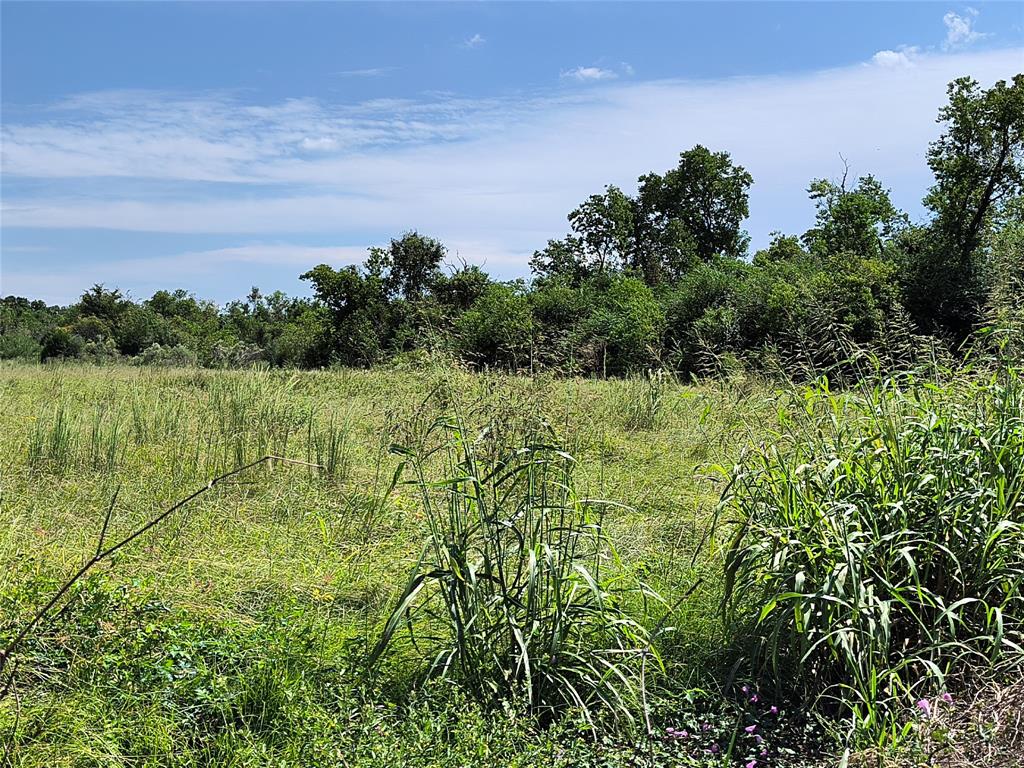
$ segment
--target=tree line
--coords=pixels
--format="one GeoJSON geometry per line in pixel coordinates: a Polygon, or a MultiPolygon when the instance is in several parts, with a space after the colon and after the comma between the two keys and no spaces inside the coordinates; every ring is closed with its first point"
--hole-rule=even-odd
{"type": "Polygon", "coordinates": [[[258,291],[222,307],[181,290],[161,290],[142,302],[132,301],[118,290],[95,285],[67,308],[11,296],[0,300],[0,357],[46,360],[75,358],[100,362],[129,357],[140,363],[240,366],[262,361],[282,367],[371,366],[429,350],[443,350],[476,367],[613,375],[658,366],[690,374],[726,356],[757,365],[783,364],[810,349],[821,353],[824,329],[839,329],[855,343],[885,349],[923,336],[955,349],[981,324],[1023,312],[1024,301],[1024,74],[985,89],[969,76],[952,81],[938,119],[943,131],[926,152],[935,181],[923,200],[928,219],[915,223],[893,205],[889,190],[873,175],[812,180],[807,191],[816,211],[814,225],[801,235],[774,232],[769,246],[752,254],[743,228],[753,177],[728,154],[699,145],[682,153],[672,170],[640,176],[634,196],[611,184],[568,214],[569,233],[533,254],[530,280],[495,281],[479,267],[466,264],[446,269],[446,247],[414,230],[370,250],[363,264],[336,269],[322,263],[300,276],[312,286],[312,299],[258,291]]]}

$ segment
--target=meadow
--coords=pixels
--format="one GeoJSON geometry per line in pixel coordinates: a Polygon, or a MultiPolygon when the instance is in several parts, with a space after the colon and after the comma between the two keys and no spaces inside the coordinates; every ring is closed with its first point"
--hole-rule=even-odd
{"type": "Polygon", "coordinates": [[[5,364],[0,369],[0,647],[6,647],[0,702],[0,754],[9,766],[490,766],[495,765],[720,766],[1021,764],[1020,675],[1024,557],[1024,390],[1017,369],[1005,362],[868,378],[835,392],[823,381],[787,385],[744,374],[689,384],[660,373],[615,380],[470,373],[446,361],[371,370],[302,371],[5,364]],[[37,613],[90,558],[96,563],[21,637],[37,613]]]}

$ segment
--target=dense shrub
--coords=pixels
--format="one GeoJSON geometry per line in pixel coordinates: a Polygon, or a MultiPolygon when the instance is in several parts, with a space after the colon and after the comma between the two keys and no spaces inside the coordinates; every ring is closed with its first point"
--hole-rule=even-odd
{"type": "Polygon", "coordinates": [[[919,696],[944,687],[951,675],[962,675],[970,665],[1020,661],[1024,627],[1024,384],[1016,370],[1006,369],[950,389],[916,386],[912,379],[888,380],[861,392],[834,396],[824,386],[806,391],[803,416],[731,472],[722,508],[738,518],[738,528],[727,550],[725,607],[739,637],[747,638],[755,672],[789,690],[836,699],[859,726],[878,736],[919,696]]]}
{"type": "Polygon", "coordinates": [[[77,357],[81,353],[85,342],[80,336],[72,335],[65,327],[55,327],[48,330],[43,336],[41,342],[41,361],[57,359],[68,359],[77,357]]]}
{"type": "Polygon", "coordinates": [[[159,344],[153,344],[145,349],[136,359],[139,364],[146,365],[153,365],[173,367],[189,367],[197,364],[197,357],[195,353],[181,345],[170,347],[163,347],[159,344]]]}
{"type": "Polygon", "coordinates": [[[597,348],[597,369],[605,373],[624,373],[641,369],[654,363],[660,355],[665,324],[664,310],[656,300],[650,287],[636,277],[616,277],[598,299],[598,304],[587,322],[587,333],[597,348]]]}
{"type": "Polygon", "coordinates": [[[505,366],[514,369],[529,363],[532,344],[533,322],[529,301],[520,289],[512,285],[492,283],[455,324],[456,344],[460,352],[469,360],[479,364],[505,366]]]}

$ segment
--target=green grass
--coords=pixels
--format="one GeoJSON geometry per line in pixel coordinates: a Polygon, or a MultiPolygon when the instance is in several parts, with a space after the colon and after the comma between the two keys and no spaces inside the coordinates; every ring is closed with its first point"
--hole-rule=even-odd
{"type": "MultiPolygon", "coordinates": [[[[878,459],[868,438],[881,423],[892,432],[892,461],[911,462],[919,474],[983,452],[980,440],[1015,467],[1021,399],[996,401],[992,382],[965,375],[935,390],[910,382],[865,393],[796,392],[749,378],[684,386],[664,376],[612,381],[472,375],[439,364],[412,371],[287,372],[6,365],[0,368],[0,644],[5,644],[95,551],[107,508],[117,492],[106,541],[116,541],[225,472],[274,453],[306,464],[263,463],[216,486],[93,569],[17,649],[14,686],[0,704],[0,752],[14,766],[477,765],[804,765],[842,752],[851,713],[812,702],[816,695],[852,689],[843,700],[884,716],[875,729],[903,729],[892,750],[912,747],[912,684],[896,704],[881,695],[862,705],[864,673],[899,674],[900,651],[884,645],[850,646],[851,665],[826,654],[820,687],[808,676],[779,674],[799,666],[808,648],[801,631],[780,617],[793,615],[791,575],[801,556],[826,573],[848,544],[839,533],[822,543],[808,517],[823,514],[840,459],[846,497],[864,499],[863,521],[880,522],[867,513],[897,498],[911,499],[904,514],[920,516],[923,493],[972,532],[982,517],[991,533],[998,515],[1019,521],[1018,485],[993,482],[993,469],[948,473],[953,486],[972,478],[976,505],[966,508],[952,491],[869,482],[878,459]],[[763,549],[781,524],[792,527],[793,553],[780,568],[763,549]],[[781,490],[798,465],[810,466],[800,495],[781,490]],[[951,428],[920,430],[934,410],[951,428]],[[738,466],[726,486],[713,467],[738,466]],[[770,451],[762,461],[750,452],[764,443],[770,451]],[[724,523],[747,521],[743,536],[724,523]]],[[[957,592],[985,600],[985,609],[957,607],[956,620],[931,643],[911,632],[912,654],[946,672],[953,642],[976,656],[971,668],[1008,658],[995,647],[1016,641],[1019,593],[1007,553],[974,569],[972,538],[961,543],[957,592]],[[1004,620],[996,642],[994,606],[1004,620]]],[[[926,579],[911,601],[906,579],[895,593],[946,627],[954,597],[926,579]]],[[[886,525],[936,539],[946,528],[885,514],[886,525]]]]}
{"type": "Polygon", "coordinates": [[[726,603],[730,619],[744,627],[736,632],[755,640],[750,650],[759,676],[800,690],[805,697],[827,699],[863,735],[882,743],[902,737],[907,705],[961,684],[978,667],[1009,665],[1019,672],[1024,632],[1024,383],[1012,368],[942,389],[899,377],[837,397],[824,386],[807,391],[803,407],[769,445],[732,471],[722,507],[739,522],[727,556],[726,603]]]}

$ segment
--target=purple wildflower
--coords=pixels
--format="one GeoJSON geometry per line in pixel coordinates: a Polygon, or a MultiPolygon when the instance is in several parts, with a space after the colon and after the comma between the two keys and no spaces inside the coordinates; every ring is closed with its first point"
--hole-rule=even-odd
{"type": "Polygon", "coordinates": [[[755,725],[750,725],[745,728],[746,733],[751,734],[753,734],[756,730],[757,726],[755,725]]]}
{"type": "Polygon", "coordinates": [[[925,717],[930,717],[931,711],[931,704],[927,699],[923,698],[916,702],[916,707],[922,712],[925,717]]]}
{"type": "Polygon", "coordinates": [[[953,698],[948,692],[944,692],[940,697],[943,702],[950,704],[953,702],[953,698]]]}
{"type": "Polygon", "coordinates": [[[769,710],[770,714],[774,715],[778,714],[778,710],[777,706],[772,705],[769,710]]]}

